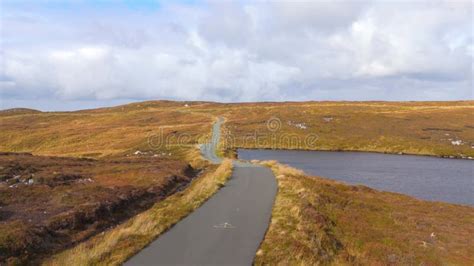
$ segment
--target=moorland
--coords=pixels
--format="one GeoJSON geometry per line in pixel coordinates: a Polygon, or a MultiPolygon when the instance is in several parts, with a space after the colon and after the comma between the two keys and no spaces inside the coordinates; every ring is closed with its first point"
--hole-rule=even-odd
{"type": "MultiPolygon", "coordinates": [[[[234,103],[150,101],[113,107],[67,112],[44,112],[22,108],[0,111],[0,208],[0,260],[16,263],[35,259],[57,265],[71,262],[69,258],[77,258],[82,263],[120,263],[200,205],[220,187],[230,175],[231,164],[227,161],[222,167],[209,165],[199,155],[199,145],[208,142],[213,124],[219,116],[224,118],[219,155],[235,158],[237,148],[263,148],[376,152],[470,159],[474,157],[474,101],[440,102],[326,102],[234,103]]],[[[282,169],[267,163],[274,170],[279,182],[279,190],[273,212],[272,222],[256,259],[256,263],[335,263],[404,264],[408,263],[443,264],[468,264],[474,260],[468,252],[474,244],[462,236],[474,234],[473,207],[424,201],[398,194],[377,191],[369,188],[346,185],[318,177],[309,177],[302,173],[292,174],[278,172],[282,169]],[[274,249],[267,243],[277,243],[274,249]]]]}
{"type": "Polygon", "coordinates": [[[354,186],[320,177],[308,175],[301,171],[272,161],[258,162],[272,169],[277,179],[279,191],[273,209],[272,219],[265,238],[255,259],[255,265],[281,264],[286,265],[300,264],[306,265],[471,265],[474,260],[472,249],[474,242],[470,236],[474,234],[474,208],[470,207],[440,202],[425,201],[401,194],[380,191],[361,185],[354,186]]]}

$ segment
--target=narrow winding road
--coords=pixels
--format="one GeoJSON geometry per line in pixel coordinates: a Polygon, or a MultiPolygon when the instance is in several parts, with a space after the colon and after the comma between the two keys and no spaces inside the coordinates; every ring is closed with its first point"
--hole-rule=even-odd
{"type": "MultiPolygon", "coordinates": [[[[142,251],[125,263],[127,265],[251,265],[257,250],[264,236],[271,218],[271,212],[277,189],[276,181],[270,169],[246,163],[235,163],[234,171],[231,179],[218,192],[199,208],[181,221],[142,251]]],[[[220,119],[214,124],[211,142],[201,146],[202,155],[211,162],[217,164],[222,160],[215,153],[220,136],[220,127],[224,120],[220,119]]]]}
{"type": "Polygon", "coordinates": [[[220,134],[220,130],[222,123],[225,121],[221,118],[218,118],[217,122],[215,123],[214,124],[212,130],[212,134],[210,142],[205,144],[201,145],[201,153],[204,158],[208,160],[214,164],[218,164],[223,160],[217,156],[216,152],[218,143],[219,143],[221,132],[220,134]]]}

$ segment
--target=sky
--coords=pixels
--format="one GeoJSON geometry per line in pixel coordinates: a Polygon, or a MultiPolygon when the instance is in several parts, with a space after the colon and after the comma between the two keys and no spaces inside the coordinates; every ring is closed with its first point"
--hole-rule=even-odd
{"type": "Polygon", "coordinates": [[[227,102],[332,100],[416,100],[473,100],[473,60],[474,54],[473,35],[473,2],[469,0],[431,1],[204,1],[111,0],[107,1],[0,0],[0,108],[25,107],[43,110],[73,110],[115,105],[136,101],[165,99],[170,100],[202,100],[227,102]]]}

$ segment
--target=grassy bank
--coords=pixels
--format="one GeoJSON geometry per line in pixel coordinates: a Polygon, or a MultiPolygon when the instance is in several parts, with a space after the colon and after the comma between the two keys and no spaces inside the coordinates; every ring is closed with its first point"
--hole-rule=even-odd
{"type": "Polygon", "coordinates": [[[146,210],[159,201],[189,185],[197,173],[187,162],[148,156],[119,157],[99,160],[64,157],[34,156],[30,154],[6,153],[0,152],[0,265],[19,264],[27,262],[33,264],[76,243],[83,241],[146,210]]]}
{"type": "Polygon", "coordinates": [[[186,216],[201,205],[221,187],[222,187],[230,176],[232,171],[232,162],[226,159],[222,164],[203,176],[193,181],[190,186],[181,192],[175,194],[156,204],[150,209],[132,218],[126,222],[71,249],[56,255],[49,260],[45,262],[45,265],[118,265],[120,264],[138,252],[177,222],[186,216]]]}
{"type": "Polygon", "coordinates": [[[255,265],[271,264],[292,265],[343,264],[358,265],[472,265],[474,261],[474,241],[471,236],[474,235],[474,208],[446,203],[424,201],[400,194],[378,191],[362,186],[353,186],[317,177],[310,177],[298,170],[272,162],[262,163],[272,168],[277,177],[279,189],[273,211],[271,224],[256,256],[255,265]]]}

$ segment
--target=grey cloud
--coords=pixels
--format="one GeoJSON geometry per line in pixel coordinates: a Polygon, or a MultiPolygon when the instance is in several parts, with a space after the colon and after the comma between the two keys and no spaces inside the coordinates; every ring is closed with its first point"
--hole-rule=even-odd
{"type": "Polygon", "coordinates": [[[77,12],[30,8],[28,13],[10,6],[8,18],[2,18],[2,58],[0,92],[3,99],[51,98],[57,100],[79,100],[106,102],[122,99],[173,99],[230,101],[343,99],[348,100],[423,100],[472,99],[473,57],[472,2],[440,2],[437,6],[428,2],[338,2],[294,3],[290,2],[224,3],[211,2],[195,6],[166,5],[160,10],[142,13],[123,10],[101,14],[84,8],[77,12]]]}
{"type": "Polygon", "coordinates": [[[327,33],[334,30],[341,29],[348,26],[360,16],[366,9],[369,5],[369,1],[298,1],[294,2],[290,1],[276,1],[270,8],[274,17],[275,25],[277,29],[283,29],[292,31],[305,30],[318,31],[315,33],[327,33]]]}

